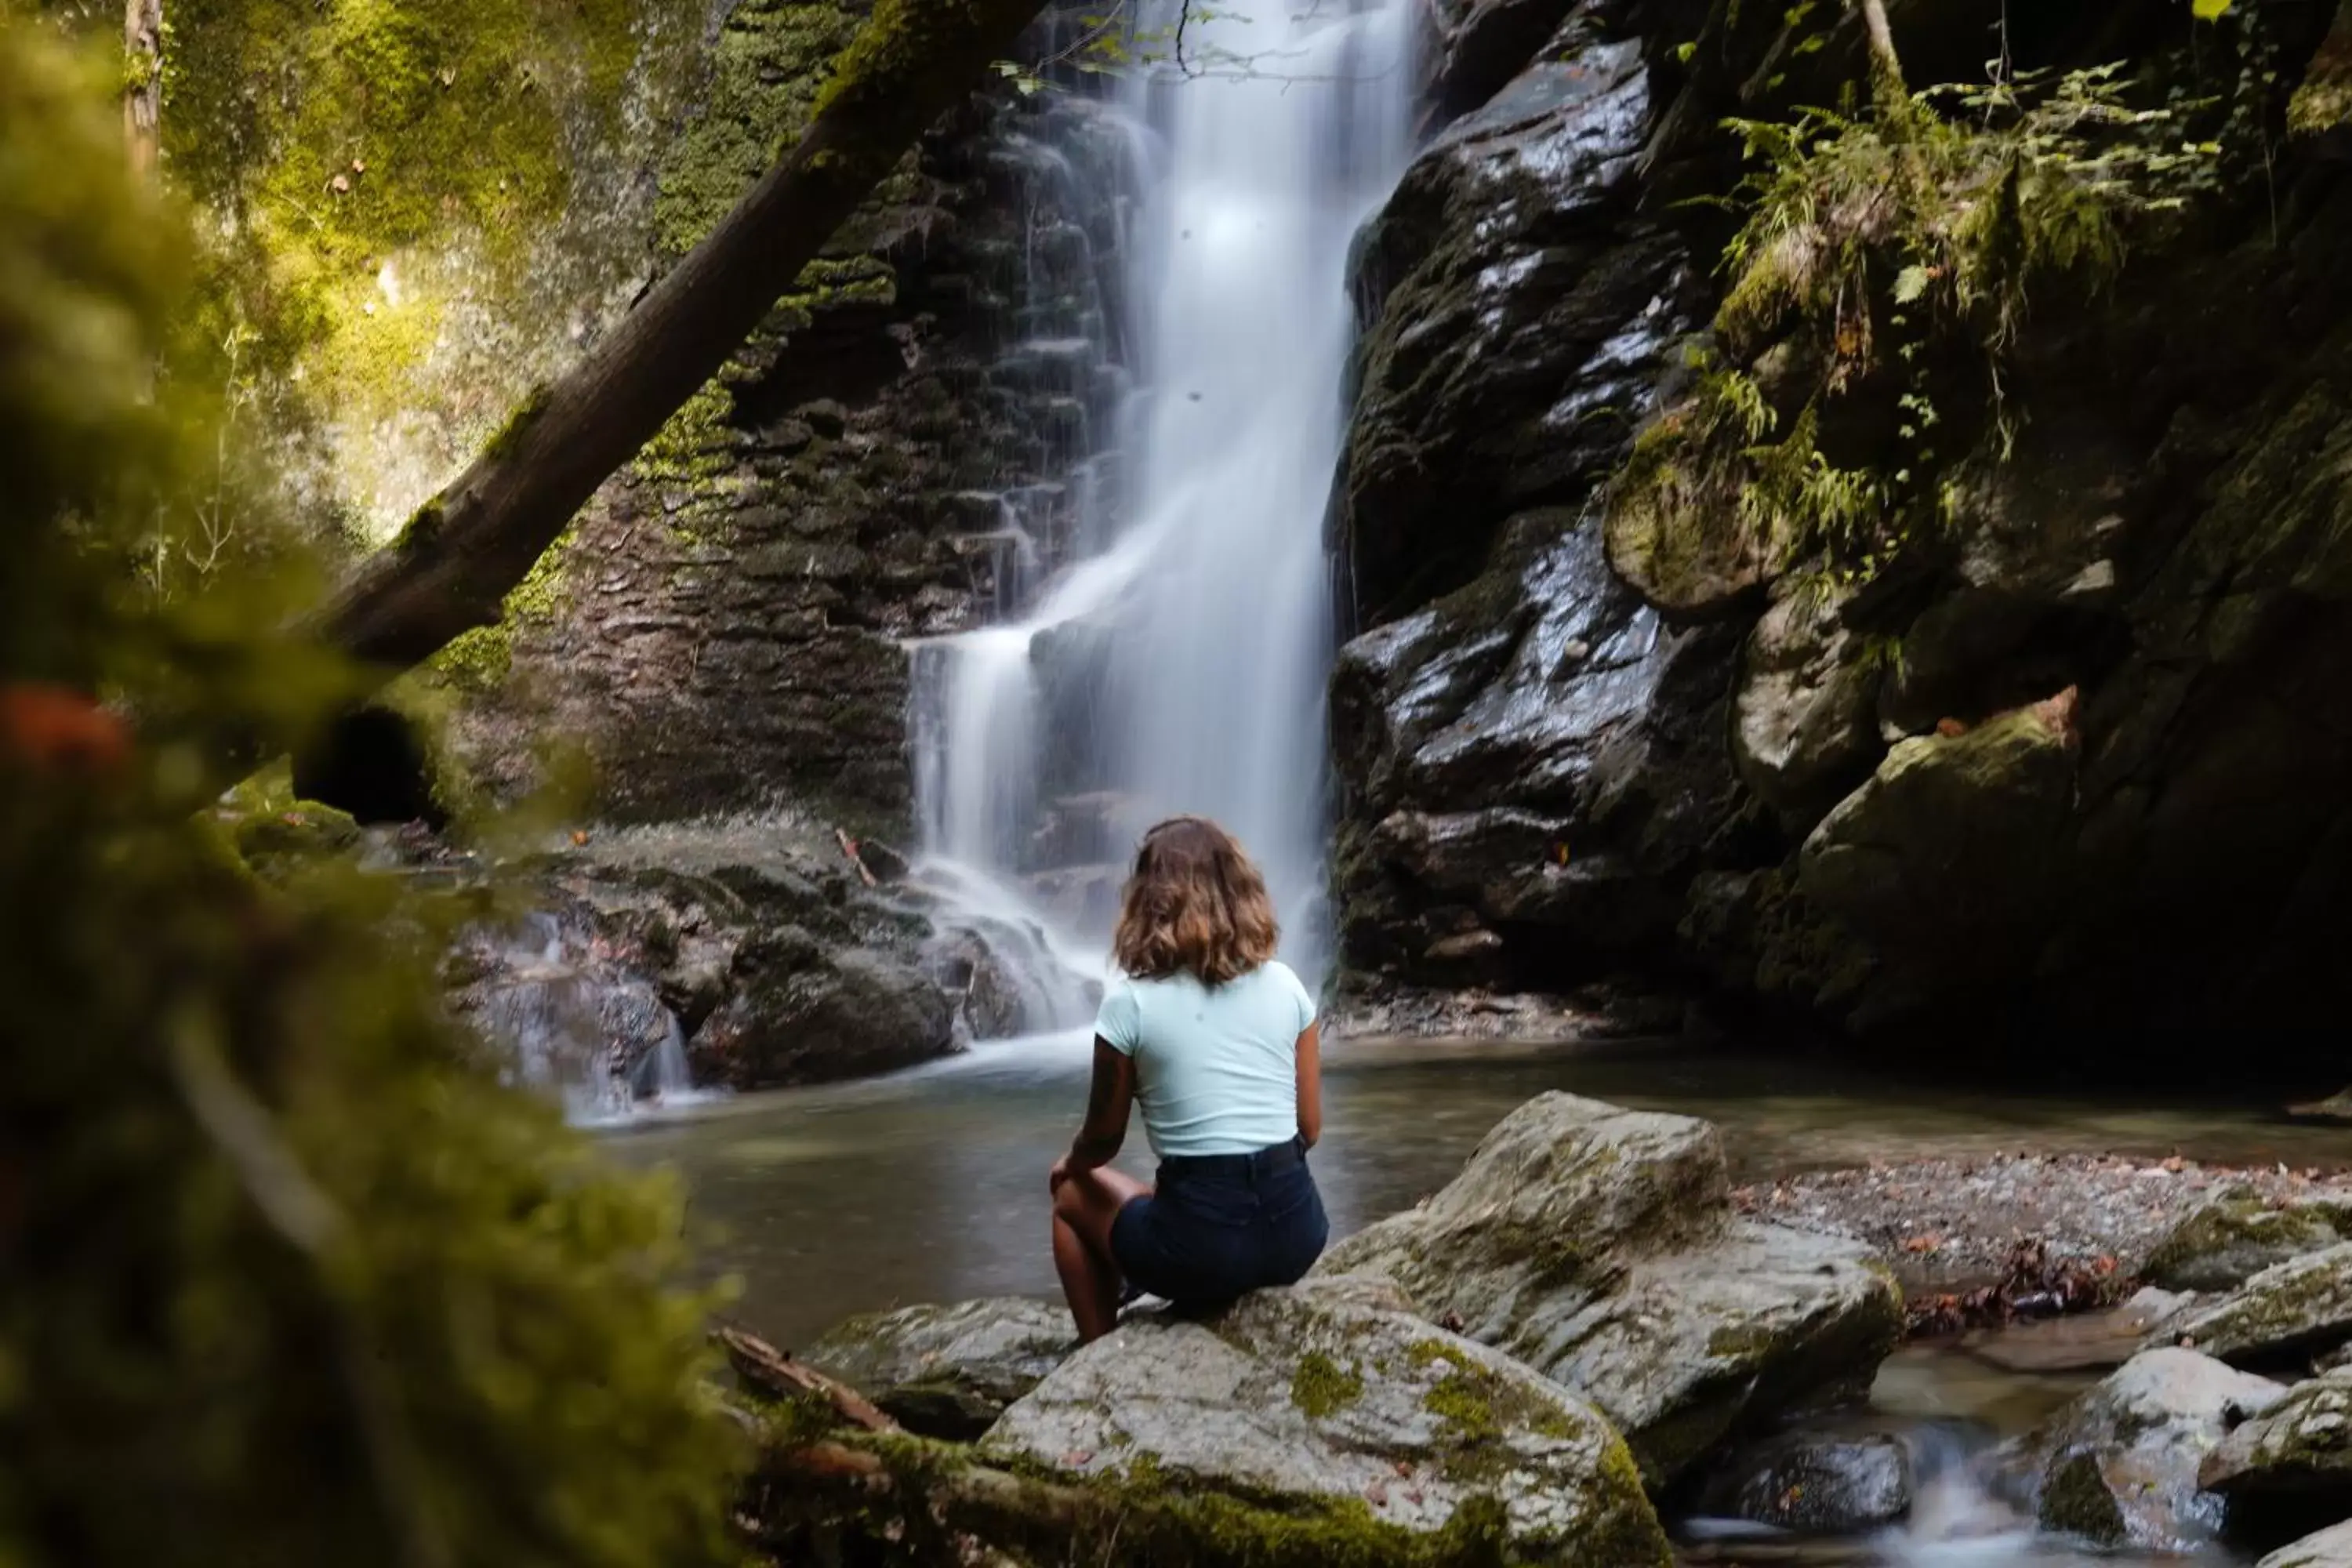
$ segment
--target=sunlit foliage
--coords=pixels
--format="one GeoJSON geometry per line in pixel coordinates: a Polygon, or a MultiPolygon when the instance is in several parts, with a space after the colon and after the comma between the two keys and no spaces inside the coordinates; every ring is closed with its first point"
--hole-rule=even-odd
{"type": "Polygon", "coordinates": [[[110,78],[26,25],[0,20],[0,1562],[11,1568],[352,1565],[689,1564],[722,1556],[734,1443],[703,1392],[702,1300],[684,1289],[679,1202],[667,1186],[616,1178],[545,1107],[496,1084],[476,1043],[446,1025],[433,999],[431,959],[456,909],[327,858],[256,877],[212,806],[220,757],[281,751],[350,689],[332,661],[276,632],[305,588],[289,550],[256,550],[167,597],[142,588],[136,568],[158,512],[194,518],[196,495],[259,537],[272,525],[221,458],[219,393],[153,372],[189,267],[184,224],[130,175],[110,78]]]}

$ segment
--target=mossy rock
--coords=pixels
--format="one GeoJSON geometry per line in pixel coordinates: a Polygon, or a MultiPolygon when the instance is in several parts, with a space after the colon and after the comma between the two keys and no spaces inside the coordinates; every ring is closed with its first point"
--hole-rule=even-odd
{"type": "Polygon", "coordinates": [[[2273,1204],[2252,1187],[2234,1187],[2210,1199],[2180,1222],[2151,1253],[2141,1273],[2147,1282],[2168,1289],[2208,1291],[2233,1290],[2253,1276],[2277,1264],[2352,1239],[2352,1203],[2309,1202],[2273,1204]]]}
{"type": "Polygon", "coordinates": [[[2183,1317],[2169,1328],[2209,1353],[2240,1365],[2291,1364],[2352,1342],[2352,1241],[2267,1268],[2222,1301],[2183,1317]]]}
{"type": "Polygon", "coordinates": [[[1652,604],[1677,616],[1711,616],[1729,614],[1754,600],[1785,566],[1789,541],[1758,533],[1742,517],[1738,480],[1707,474],[1682,437],[1675,416],[1671,413],[1643,435],[1624,469],[1613,483],[1605,519],[1605,535],[1611,565],[1652,604]]]}
{"type": "Polygon", "coordinates": [[[2352,1368],[2345,1368],[2294,1386],[2273,1410],[2236,1428],[2205,1460],[2200,1470],[2200,1484],[2232,1500],[2292,1500],[2306,1501],[2337,1514],[2352,1513],[2352,1368]]]}
{"type": "Polygon", "coordinates": [[[241,859],[257,869],[267,869],[272,863],[347,854],[359,847],[364,832],[351,816],[332,806],[296,797],[286,763],[281,761],[240,783],[223,796],[211,814],[214,823],[241,859]]]}
{"type": "Polygon", "coordinates": [[[1181,1495],[1230,1515],[1236,1529],[1269,1529],[1269,1544],[1211,1559],[1252,1563],[1406,1563],[1496,1561],[1637,1568],[1666,1562],[1668,1547],[1623,1441],[1592,1408],[1519,1363],[1421,1321],[1392,1286],[1342,1277],[1255,1293],[1210,1321],[1143,1315],[1074,1356],[1007,1412],[981,1445],[985,1458],[1098,1483],[1181,1495]],[[1310,1521],[1321,1538],[1273,1548],[1310,1521]]]}
{"type": "Polygon", "coordinates": [[[2292,98],[2288,112],[2289,132],[2299,137],[2318,137],[2339,133],[2352,127],[2352,0],[2340,0],[2336,19],[2292,98]]]}
{"type": "Polygon", "coordinates": [[[2235,1423],[2270,1409],[2286,1394],[2283,1387],[2189,1350],[2166,1346],[2137,1356],[2067,1407],[2041,1442],[2039,1518],[2043,1526],[2107,1546],[2132,1546],[2159,1552],[2192,1552],[2218,1539],[2223,1521],[2222,1505],[2199,1484],[2199,1464],[2235,1423]]]}
{"type": "Polygon", "coordinates": [[[1732,1217],[1721,1147],[1714,1128],[1693,1119],[1640,1112],[1555,1092],[1526,1104],[1492,1131],[1457,1180],[1416,1209],[1387,1219],[1332,1247],[1318,1271],[1393,1279],[1424,1313],[1459,1322],[1468,1336],[1517,1356],[1591,1401],[1623,1432],[1648,1485],[1668,1488],[1723,1443],[1789,1409],[1858,1398],[1900,1335],[1901,1291],[1859,1245],[1732,1217]]]}

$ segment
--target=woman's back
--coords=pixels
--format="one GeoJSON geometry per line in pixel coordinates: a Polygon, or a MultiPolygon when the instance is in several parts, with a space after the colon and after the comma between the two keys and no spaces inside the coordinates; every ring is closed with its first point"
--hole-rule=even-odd
{"type": "Polygon", "coordinates": [[[1328,1240],[1328,1223],[1306,1159],[1320,1134],[1319,1037],[1314,1002],[1293,972],[1274,958],[1280,932],[1262,876],[1231,836],[1204,818],[1173,817],[1144,835],[1114,932],[1113,957],[1122,976],[1108,987],[1099,1011],[1087,1111],[1069,1151],[1049,1171],[1055,1259],[1082,1340],[1109,1332],[1124,1291],[1148,1292],[1183,1305],[1212,1304],[1303,1278],[1328,1240]],[[1139,1105],[1160,1164],[1156,1187],[1109,1168],[1139,1105]]]}
{"type": "Polygon", "coordinates": [[[1297,1135],[1297,1040],[1315,1018],[1315,1004],[1293,971],[1279,961],[1271,961],[1213,987],[1187,972],[1155,979],[1117,979],[1106,992],[1097,1029],[1102,1038],[1135,1062],[1136,1095],[1151,1148],[1160,1158],[1243,1154],[1289,1142],[1297,1135]]]}

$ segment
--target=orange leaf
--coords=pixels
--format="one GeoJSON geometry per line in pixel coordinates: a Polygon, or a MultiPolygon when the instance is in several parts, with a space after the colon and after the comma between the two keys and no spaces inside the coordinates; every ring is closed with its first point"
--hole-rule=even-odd
{"type": "Polygon", "coordinates": [[[53,769],[74,767],[95,773],[111,772],[123,764],[131,751],[130,734],[121,721],[90,699],[68,688],[38,683],[18,683],[0,689],[0,749],[37,765],[53,769]]]}

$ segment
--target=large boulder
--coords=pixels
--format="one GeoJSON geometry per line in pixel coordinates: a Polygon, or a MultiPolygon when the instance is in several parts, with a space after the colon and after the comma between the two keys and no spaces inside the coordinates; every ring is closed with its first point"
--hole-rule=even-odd
{"type": "Polygon", "coordinates": [[[2210,1354],[2237,1364],[2285,1364],[2326,1353],[2352,1340],[2352,1241],[2264,1268],[2222,1301],[2185,1315],[2167,1325],[2168,1331],[2185,1338],[2210,1354]]]}
{"type": "Polygon", "coordinates": [[[823,956],[802,933],[788,931],[781,939],[809,952],[805,963],[785,959],[772,963],[714,1016],[692,1040],[689,1055],[698,1078],[739,1089],[886,1072],[942,1056],[954,1049],[953,1010],[941,987],[920,969],[863,950],[823,956]]]}
{"type": "Polygon", "coordinates": [[[1887,752],[1868,782],[1835,807],[1810,834],[1800,855],[1798,887],[1811,906],[1849,928],[1871,931],[1885,950],[1885,965],[1875,984],[1890,1001],[1941,993],[1967,973],[2011,972],[2029,965],[2049,930],[2057,853],[2075,797],[2076,739],[2072,727],[2074,697],[2069,693],[2007,713],[1960,733],[1904,739],[1887,752]]]}
{"type": "Polygon", "coordinates": [[[857,1388],[908,1429],[929,1436],[961,1440],[978,1438],[1014,1402],[1028,1394],[1078,1347],[1074,1324],[1066,1310],[1028,1298],[1005,1298],[912,1307],[854,1317],[833,1328],[803,1352],[803,1359],[857,1388]]]}
{"type": "Polygon", "coordinates": [[[2202,1462],[2200,1484],[2230,1499],[2234,1506],[2251,1499],[2291,1504],[2304,1500],[2334,1518],[2352,1514],[2352,1367],[2297,1385],[2268,1414],[2238,1427],[2202,1462]]]}
{"type": "Polygon", "coordinates": [[[2252,1187],[2239,1185],[2213,1195],[2180,1222],[2150,1254],[2140,1273],[2149,1283],[2170,1289],[2210,1291],[2232,1290],[2265,1268],[2352,1239],[2352,1203],[2309,1199],[2274,1203],[2252,1187]]]}
{"type": "MultiPolygon", "coordinates": [[[[1420,1543],[1498,1515],[1511,1562],[1638,1568],[1667,1562],[1667,1545],[1623,1443],[1599,1415],[1574,1395],[1495,1351],[1430,1326],[1391,1286],[1341,1278],[1253,1294],[1210,1323],[1145,1315],[1076,1353],[1008,1411],[982,1443],[987,1455],[1122,1484],[1174,1488],[1287,1517],[1352,1525],[1379,1540],[1420,1543]]],[[[1388,1554],[1360,1551],[1348,1560],[1390,1561],[1388,1554]]]]}
{"type": "Polygon", "coordinates": [[[1380,1222],[1327,1253],[1321,1272],[1379,1275],[1401,1285],[1421,1310],[1519,1358],[1592,1400],[1623,1432],[1651,1486],[1667,1486],[1724,1441],[1790,1409],[1859,1397],[1900,1334],[1901,1296],[1890,1275],[1860,1245],[1732,1216],[1721,1142],[1708,1123],[1550,1093],[1524,1105],[1492,1131],[1458,1178],[1418,1208],[1380,1222]]]}
{"type": "Polygon", "coordinates": [[[724,823],[595,832],[585,845],[545,860],[536,878],[549,901],[589,930],[596,952],[648,980],[686,1031],[685,1053],[698,1085],[743,1089],[827,1080],[889,1070],[946,1055],[957,1048],[956,1011],[961,997],[941,983],[934,952],[937,927],[914,889],[868,885],[828,831],[777,821],[751,827],[724,823]]]}
{"type": "Polygon", "coordinates": [[[2224,1521],[2224,1503],[2199,1485],[2200,1466],[2235,1425],[2268,1410],[2285,1395],[2285,1388],[2192,1351],[2167,1346],[2136,1357],[2063,1411],[2042,1444],[2040,1515],[2042,1525],[2110,1546],[2128,1545],[2164,1552],[2191,1551],[2218,1538],[2224,1521]]]}
{"type": "Polygon", "coordinates": [[[1423,610],[1356,638],[1341,651],[1331,686],[1334,762],[1353,785],[1334,854],[1344,953],[1351,963],[1441,985],[1490,978],[1550,985],[1574,972],[1669,940],[1678,913],[1675,877],[1717,828],[1733,778],[1717,740],[1735,639],[1717,629],[1668,627],[1611,574],[1591,521],[1576,511],[1545,508],[1513,518],[1490,573],[1423,610]],[[1485,948],[1502,961],[1496,975],[1462,973],[1457,959],[1485,948]]]}

